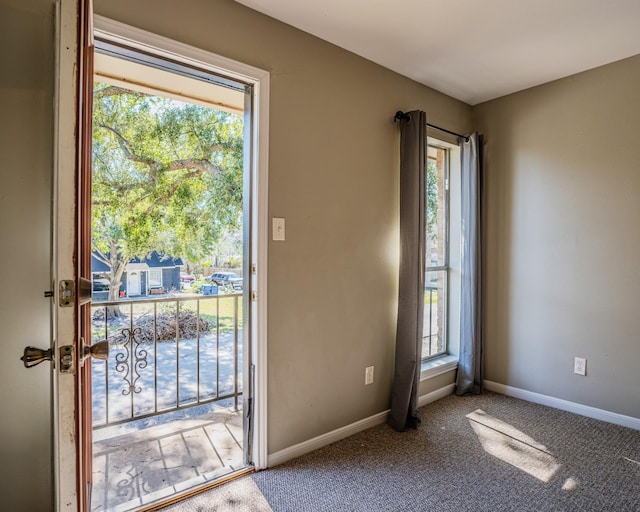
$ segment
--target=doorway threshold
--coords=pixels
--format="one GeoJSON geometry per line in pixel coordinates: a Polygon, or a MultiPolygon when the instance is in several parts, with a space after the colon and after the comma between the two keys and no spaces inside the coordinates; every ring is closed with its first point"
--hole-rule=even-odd
{"type": "Polygon", "coordinates": [[[186,418],[130,432],[114,429],[111,437],[104,429],[100,434],[100,439],[94,442],[94,483],[92,493],[92,512],[118,512],[155,509],[154,504],[165,506],[175,496],[182,496],[202,487],[209,488],[237,472],[244,474],[248,468],[244,463],[242,444],[243,440],[242,410],[217,408],[214,412],[194,418],[186,418]]]}

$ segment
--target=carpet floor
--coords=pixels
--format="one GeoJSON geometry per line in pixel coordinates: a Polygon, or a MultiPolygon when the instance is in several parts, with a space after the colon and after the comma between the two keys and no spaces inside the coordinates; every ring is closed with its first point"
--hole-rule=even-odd
{"type": "Polygon", "coordinates": [[[398,433],[386,425],[379,425],[282,465],[239,479],[250,492],[246,498],[255,508],[221,508],[219,498],[227,485],[200,495],[198,504],[191,500],[174,511],[252,510],[282,512],[384,512],[541,511],[593,511],[640,512],[640,432],[562,411],[493,393],[485,392],[482,396],[464,397],[451,396],[421,408],[422,422],[417,430],[398,433]]]}

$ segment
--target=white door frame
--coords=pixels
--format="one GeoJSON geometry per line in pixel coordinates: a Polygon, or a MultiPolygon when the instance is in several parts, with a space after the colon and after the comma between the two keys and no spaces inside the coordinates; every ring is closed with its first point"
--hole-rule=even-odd
{"type": "Polygon", "coordinates": [[[258,260],[250,263],[255,264],[256,272],[251,275],[251,289],[256,292],[256,300],[252,302],[252,326],[251,333],[252,361],[255,367],[253,461],[257,469],[267,468],[267,260],[268,238],[268,211],[267,207],[269,108],[269,85],[270,75],[267,71],[188,45],[100,16],[94,15],[94,35],[106,41],[117,43],[171,60],[189,65],[250,84],[254,87],[254,122],[252,126],[252,180],[254,184],[252,223],[255,228],[252,232],[252,245],[257,249],[254,256],[258,260]]]}
{"type": "MultiPolygon", "coordinates": [[[[94,33],[106,41],[124,43],[130,47],[217,73],[252,85],[254,92],[254,121],[252,125],[252,180],[254,185],[252,216],[252,244],[256,249],[252,266],[256,269],[250,277],[252,290],[256,292],[256,300],[251,300],[252,310],[251,348],[254,367],[254,399],[253,462],[257,469],[267,468],[267,302],[268,194],[269,72],[99,16],[94,16],[94,33]]],[[[77,93],[76,84],[78,75],[77,22],[78,8],[76,0],[59,0],[59,21],[56,83],[57,87],[55,188],[54,223],[54,273],[56,281],[75,278],[76,271],[72,258],[76,237],[75,200],[77,187],[75,169],[78,148],[75,136],[76,130],[77,93]]],[[[77,376],[56,374],[56,387],[54,399],[56,443],[55,452],[57,510],[66,511],[77,510],[79,501],[77,488],[78,460],[77,436],[75,418],[79,412],[75,393],[78,385],[77,376]]],[[[71,344],[76,333],[72,307],[64,309],[57,307],[57,320],[54,328],[56,344],[71,344]]]]}

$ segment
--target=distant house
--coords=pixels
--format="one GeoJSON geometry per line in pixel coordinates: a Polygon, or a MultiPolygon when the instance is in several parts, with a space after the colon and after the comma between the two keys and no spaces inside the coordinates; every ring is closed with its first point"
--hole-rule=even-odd
{"type": "MultiPolygon", "coordinates": [[[[181,258],[177,258],[154,251],[144,259],[134,258],[129,261],[123,275],[120,290],[120,296],[132,297],[163,294],[180,288],[180,269],[184,264],[181,258]]],[[[109,267],[92,253],[92,262],[93,300],[108,300],[108,285],[109,267]]]]}

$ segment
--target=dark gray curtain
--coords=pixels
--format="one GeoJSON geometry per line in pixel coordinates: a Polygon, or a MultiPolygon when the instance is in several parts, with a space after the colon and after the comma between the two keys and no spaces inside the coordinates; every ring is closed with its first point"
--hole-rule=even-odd
{"type": "Polygon", "coordinates": [[[411,111],[399,120],[400,124],[400,244],[399,293],[394,380],[391,401],[391,412],[387,422],[398,431],[417,427],[418,421],[417,398],[420,370],[423,322],[425,255],[425,180],[426,158],[426,113],[421,111],[411,111]]]}
{"type": "Polygon", "coordinates": [[[461,161],[462,243],[461,268],[461,305],[460,328],[460,347],[459,362],[456,383],[456,395],[477,394],[482,391],[483,370],[482,307],[482,277],[481,273],[482,223],[481,209],[482,191],[482,137],[475,133],[470,135],[468,141],[462,143],[461,161]]]}

